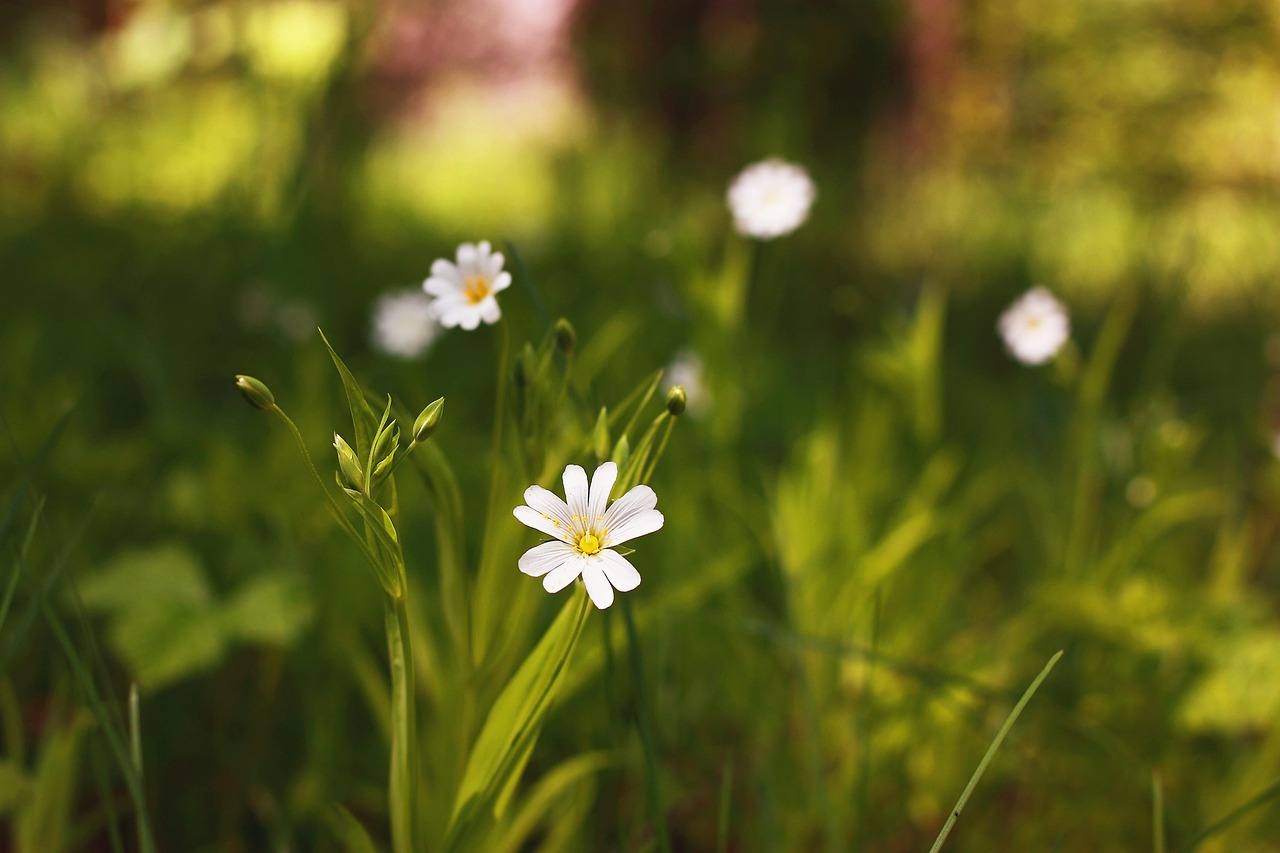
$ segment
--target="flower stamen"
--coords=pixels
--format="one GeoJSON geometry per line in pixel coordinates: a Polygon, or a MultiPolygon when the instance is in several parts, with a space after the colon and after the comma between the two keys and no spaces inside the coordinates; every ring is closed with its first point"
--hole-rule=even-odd
{"type": "Polygon", "coordinates": [[[588,531],[579,537],[575,545],[576,550],[586,556],[593,556],[601,552],[602,544],[600,540],[593,532],[588,531]]]}
{"type": "Polygon", "coordinates": [[[467,277],[464,282],[463,291],[468,303],[472,305],[477,305],[490,295],[491,290],[485,277],[481,276],[467,277]]]}

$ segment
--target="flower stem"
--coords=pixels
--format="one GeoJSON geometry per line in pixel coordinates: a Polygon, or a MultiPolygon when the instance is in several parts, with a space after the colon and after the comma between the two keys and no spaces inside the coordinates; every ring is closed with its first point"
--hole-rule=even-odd
{"type": "Polygon", "coordinates": [[[416,796],[414,764],[415,746],[415,699],[413,658],[405,598],[395,599],[388,597],[384,600],[385,620],[391,679],[391,755],[389,775],[389,809],[391,820],[392,846],[395,853],[413,853],[417,849],[413,818],[416,796]]]}
{"type": "Polygon", "coordinates": [[[647,692],[639,644],[629,600],[624,596],[621,603],[627,634],[631,665],[636,684],[637,698],[636,717],[645,760],[646,779],[655,833],[659,850],[663,853],[671,853],[671,846],[667,827],[659,777],[650,701],[647,692]]]}

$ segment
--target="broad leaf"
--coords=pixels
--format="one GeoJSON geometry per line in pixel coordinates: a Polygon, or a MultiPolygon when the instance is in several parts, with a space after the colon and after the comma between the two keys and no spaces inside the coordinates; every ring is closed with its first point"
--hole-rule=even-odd
{"type": "Polygon", "coordinates": [[[494,704],[471,751],[455,803],[449,831],[449,841],[458,839],[471,820],[485,817],[486,811],[500,818],[499,797],[515,783],[537,737],[538,732],[557,691],[586,619],[590,605],[584,588],[578,587],[571,601],[566,604],[539,643],[505,687],[494,704]]]}

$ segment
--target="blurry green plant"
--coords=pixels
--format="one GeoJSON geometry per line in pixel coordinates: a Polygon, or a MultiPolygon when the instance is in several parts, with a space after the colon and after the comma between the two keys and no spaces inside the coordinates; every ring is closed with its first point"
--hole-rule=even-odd
{"type": "MultiPolygon", "coordinates": [[[[462,546],[466,540],[462,502],[451,462],[430,441],[443,417],[443,397],[416,416],[408,443],[402,444],[395,403],[389,397],[378,415],[368,394],[325,338],[325,344],[341,380],[352,419],[354,446],[335,433],[336,479],[346,504],[335,499],[314,467],[301,433],[263,382],[239,375],[235,384],[253,407],[276,415],[290,430],[341,528],[362,553],[384,592],[385,628],[390,668],[390,693],[371,685],[368,699],[390,734],[389,806],[392,847],[398,853],[427,849],[468,850],[515,849],[532,830],[558,790],[609,763],[605,753],[585,753],[549,771],[521,808],[508,809],[576,647],[590,609],[586,592],[578,587],[538,640],[531,598],[518,593],[506,496],[513,480],[543,479],[571,454],[592,453],[615,460],[621,468],[613,492],[618,495],[652,475],[682,406],[682,390],[674,388],[663,411],[638,435],[637,421],[657,390],[661,372],[645,380],[610,413],[605,409],[592,421],[568,391],[577,336],[567,321],[559,320],[536,346],[529,343],[509,360],[506,325],[502,325],[490,482],[482,543],[475,570],[469,570],[462,546]],[[406,569],[399,530],[401,510],[394,472],[409,461],[421,476],[434,507],[439,587],[435,597],[424,594],[406,569]],[[419,673],[436,718],[424,726],[417,711],[419,673]],[[419,750],[423,733],[434,748],[419,750]],[[440,636],[432,625],[448,626],[440,636]]],[[[377,848],[354,814],[340,807],[330,815],[333,829],[353,851],[377,848]]],[[[638,640],[628,617],[630,645],[638,668],[638,640]]],[[[655,787],[654,807],[661,828],[661,804],[655,787]]],[[[641,732],[649,756],[653,746],[649,733],[641,732]]],[[[188,588],[188,598],[206,599],[188,588]]]]}

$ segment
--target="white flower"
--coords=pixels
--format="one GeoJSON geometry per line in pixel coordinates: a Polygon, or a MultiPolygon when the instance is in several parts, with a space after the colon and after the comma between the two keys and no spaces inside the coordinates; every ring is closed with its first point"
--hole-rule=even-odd
{"type": "Polygon", "coordinates": [[[1044,287],[1036,287],[1026,293],[1004,311],[998,320],[998,329],[1012,355],[1018,360],[1026,364],[1036,365],[1048,362],[1060,349],[1070,337],[1070,323],[1065,307],[1044,287]]]}
{"type": "Polygon", "coordinates": [[[382,295],[376,302],[373,313],[372,344],[378,350],[386,354],[406,359],[416,358],[426,351],[440,331],[440,326],[432,310],[431,301],[422,291],[415,288],[382,295]]]}
{"type": "Polygon", "coordinates": [[[770,159],[748,166],[730,183],[727,200],[737,231],[746,236],[761,239],[772,239],[792,232],[805,222],[816,194],[816,187],[804,168],[778,159],[770,159]]]}
{"type": "Polygon", "coordinates": [[[520,558],[518,566],[527,576],[544,577],[543,586],[549,592],[559,592],[581,575],[593,603],[600,609],[608,608],[614,602],[614,590],[625,592],[635,589],[641,582],[639,572],[612,547],[661,528],[665,517],[655,509],[657,496],[648,485],[636,485],[606,509],[609,496],[618,476],[616,463],[607,462],[598,467],[589,483],[584,469],[576,465],[568,465],[562,475],[567,503],[550,491],[534,484],[523,493],[527,505],[515,507],[514,515],[521,523],[555,538],[529,550],[520,558]]]}
{"type": "Polygon", "coordinates": [[[456,263],[441,259],[435,261],[423,286],[426,293],[434,297],[432,309],[442,325],[447,328],[459,326],[466,330],[476,329],[482,320],[486,324],[494,324],[502,317],[495,295],[511,284],[511,274],[502,270],[504,258],[501,253],[491,251],[491,246],[486,240],[476,244],[464,243],[459,246],[456,253],[456,263]]]}
{"type": "Polygon", "coordinates": [[[680,351],[672,360],[665,371],[664,392],[678,385],[684,389],[686,397],[686,412],[692,417],[697,418],[706,413],[709,403],[709,392],[706,385],[703,362],[696,352],[687,349],[680,351]]]}

